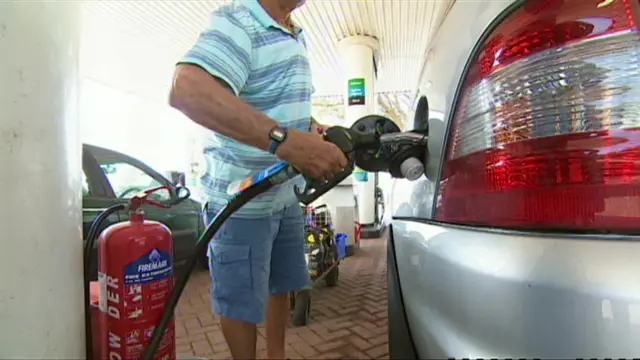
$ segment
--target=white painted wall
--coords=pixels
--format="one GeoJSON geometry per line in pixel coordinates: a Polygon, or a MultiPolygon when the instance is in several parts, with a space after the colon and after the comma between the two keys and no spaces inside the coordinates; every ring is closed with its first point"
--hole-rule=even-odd
{"type": "Polygon", "coordinates": [[[0,359],[84,359],[84,335],[81,195],[82,191],[81,152],[77,106],[78,87],[79,3],[74,1],[56,2],[34,1],[0,1],[0,187],[3,201],[0,210],[0,246],[0,359]]]}
{"type": "Polygon", "coordinates": [[[186,117],[162,102],[142,98],[138,95],[125,92],[85,77],[81,81],[80,104],[81,134],[83,142],[115,150],[137,158],[159,171],[172,170],[187,171],[192,158],[196,126],[186,117]]]}

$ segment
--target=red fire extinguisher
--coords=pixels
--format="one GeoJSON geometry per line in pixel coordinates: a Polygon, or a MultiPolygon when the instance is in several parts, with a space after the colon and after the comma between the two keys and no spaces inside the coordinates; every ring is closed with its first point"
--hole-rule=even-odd
{"type": "MultiPolygon", "coordinates": [[[[140,358],[149,344],[154,330],[162,317],[166,303],[174,287],[173,268],[173,242],[171,232],[165,225],[155,221],[145,220],[141,205],[145,204],[165,208],[170,206],[148,199],[148,195],[167,187],[160,187],[146,191],[130,199],[129,210],[130,220],[111,225],[102,232],[98,240],[98,281],[100,285],[99,348],[100,360],[135,360],[140,358]]],[[[176,357],[174,324],[172,320],[167,329],[154,359],[159,360],[174,360],[176,357]]]]}

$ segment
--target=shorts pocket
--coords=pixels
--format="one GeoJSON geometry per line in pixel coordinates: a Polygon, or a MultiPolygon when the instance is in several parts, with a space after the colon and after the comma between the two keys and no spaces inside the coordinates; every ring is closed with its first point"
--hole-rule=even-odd
{"type": "Polygon", "coordinates": [[[214,296],[219,297],[224,297],[243,296],[245,292],[252,290],[252,279],[250,249],[250,245],[222,244],[213,242],[212,245],[211,268],[213,284],[214,296]]]}

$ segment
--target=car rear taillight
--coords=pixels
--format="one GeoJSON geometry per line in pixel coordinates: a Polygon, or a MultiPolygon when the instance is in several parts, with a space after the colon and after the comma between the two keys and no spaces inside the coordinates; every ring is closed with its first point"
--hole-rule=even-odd
{"type": "Polygon", "coordinates": [[[488,38],[466,77],[448,134],[435,217],[439,221],[480,226],[596,232],[626,232],[640,230],[640,38],[638,30],[638,0],[544,0],[527,2],[498,26],[488,38]]]}

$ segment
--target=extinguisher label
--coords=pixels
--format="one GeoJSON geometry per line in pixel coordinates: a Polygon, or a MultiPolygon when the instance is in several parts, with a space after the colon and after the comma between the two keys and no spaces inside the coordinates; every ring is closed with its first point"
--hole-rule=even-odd
{"type": "Polygon", "coordinates": [[[125,285],[140,284],[162,280],[167,278],[172,275],[172,258],[171,254],[156,248],[125,267],[124,281],[125,285]]]}

